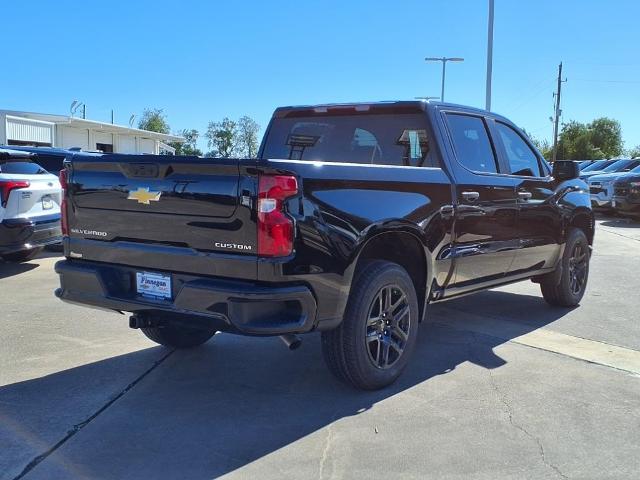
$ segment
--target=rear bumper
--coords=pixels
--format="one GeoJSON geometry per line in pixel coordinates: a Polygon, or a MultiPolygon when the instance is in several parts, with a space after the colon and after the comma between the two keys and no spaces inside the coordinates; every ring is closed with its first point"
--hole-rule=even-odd
{"type": "Polygon", "coordinates": [[[31,218],[24,218],[6,219],[0,222],[0,254],[5,254],[32,249],[38,247],[61,242],[62,237],[59,213],[35,219],[31,218]]]}
{"type": "Polygon", "coordinates": [[[56,263],[55,270],[60,276],[61,287],[55,291],[56,296],[65,301],[99,308],[151,316],[155,313],[194,316],[214,321],[218,328],[249,335],[279,335],[287,333],[304,333],[314,329],[316,317],[316,300],[310,289],[304,285],[266,285],[253,282],[221,279],[165,272],[172,277],[172,300],[155,300],[136,294],[135,275],[137,269],[126,266],[74,260],[63,260],[56,263]]]}

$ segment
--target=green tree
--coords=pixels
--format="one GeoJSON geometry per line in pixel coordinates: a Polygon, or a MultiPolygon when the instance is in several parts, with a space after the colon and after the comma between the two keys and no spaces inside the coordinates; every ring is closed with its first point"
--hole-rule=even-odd
{"type": "Polygon", "coordinates": [[[194,129],[184,129],[177,134],[183,137],[187,140],[183,143],[179,142],[171,142],[170,145],[176,150],[175,155],[202,156],[202,151],[197,148],[197,141],[199,137],[199,132],[194,129]]]}
{"type": "Polygon", "coordinates": [[[167,134],[170,132],[170,128],[162,109],[146,108],[143,113],[138,123],[138,128],[144,130],[160,133],[167,134]]]}
{"type": "Polygon", "coordinates": [[[220,122],[209,122],[205,136],[207,139],[207,145],[210,150],[206,156],[221,157],[232,157],[237,156],[237,151],[239,143],[239,130],[237,122],[226,117],[220,122]]]}
{"type": "Polygon", "coordinates": [[[589,126],[591,137],[590,139],[593,146],[601,151],[605,158],[609,158],[619,156],[623,153],[623,143],[620,123],[616,120],[604,117],[593,120],[589,126]]]}
{"type": "Polygon", "coordinates": [[[620,125],[618,121],[604,117],[593,120],[588,124],[573,121],[563,124],[558,143],[558,159],[579,160],[609,158],[621,155],[623,150],[623,144],[620,125]]]}
{"type": "Polygon", "coordinates": [[[258,123],[248,116],[245,115],[240,118],[237,123],[238,127],[238,149],[240,155],[246,158],[255,158],[257,155],[259,144],[258,134],[260,127],[258,123]]]}
{"type": "Polygon", "coordinates": [[[221,122],[210,122],[205,133],[209,150],[206,156],[241,158],[256,158],[259,146],[258,134],[261,127],[250,117],[245,114],[236,121],[225,117],[221,122]]]}

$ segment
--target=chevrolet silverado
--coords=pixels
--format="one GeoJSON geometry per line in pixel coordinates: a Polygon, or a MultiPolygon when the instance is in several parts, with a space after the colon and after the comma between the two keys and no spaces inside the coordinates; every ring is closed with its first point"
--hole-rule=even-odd
{"type": "Polygon", "coordinates": [[[197,347],[220,331],[256,336],[280,336],[292,348],[299,344],[299,334],[320,331],[323,355],[330,370],[341,380],[361,389],[378,389],[390,384],[402,373],[416,344],[418,327],[429,315],[429,304],[526,279],[540,284],[543,298],[553,306],[574,307],[581,301],[587,281],[595,225],[587,186],[579,177],[578,163],[558,161],[552,170],[524,133],[506,118],[486,111],[452,104],[402,101],[365,104],[341,104],[277,108],[265,133],[257,159],[73,153],[61,173],[65,259],[55,265],[62,284],[55,294],[65,301],[131,314],[129,324],[157,343],[175,348],[197,347]]]}

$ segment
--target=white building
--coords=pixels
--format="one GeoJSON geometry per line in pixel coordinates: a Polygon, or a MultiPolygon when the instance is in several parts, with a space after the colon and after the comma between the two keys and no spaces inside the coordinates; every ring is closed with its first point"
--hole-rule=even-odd
{"type": "Polygon", "coordinates": [[[47,146],[62,148],[80,148],[84,150],[99,150],[104,152],[125,153],[143,153],[158,154],[164,151],[174,153],[174,149],[166,143],[171,142],[184,142],[184,137],[152,132],[129,127],[68,116],[4,110],[0,110],[0,145],[47,146]]]}

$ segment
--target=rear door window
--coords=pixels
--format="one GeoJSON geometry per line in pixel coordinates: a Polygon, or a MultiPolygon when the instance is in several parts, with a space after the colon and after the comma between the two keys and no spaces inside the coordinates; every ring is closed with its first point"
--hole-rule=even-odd
{"type": "Polygon", "coordinates": [[[421,114],[362,114],[358,115],[324,115],[275,119],[268,133],[262,158],[387,165],[422,167],[440,167],[426,128],[426,117],[421,114]]]}
{"type": "Polygon", "coordinates": [[[458,162],[471,171],[483,173],[498,173],[496,158],[490,141],[485,122],[481,117],[455,113],[448,113],[447,119],[452,140],[458,162]]]}

